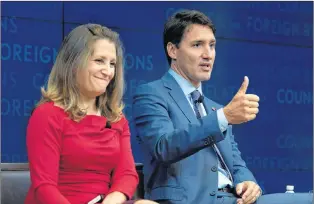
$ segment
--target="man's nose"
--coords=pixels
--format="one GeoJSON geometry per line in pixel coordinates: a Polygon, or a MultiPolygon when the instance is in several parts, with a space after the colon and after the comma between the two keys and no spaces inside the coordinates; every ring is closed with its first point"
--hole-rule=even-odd
{"type": "Polygon", "coordinates": [[[209,48],[205,48],[203,52],[202,56],[204,59],[208,59],[209,60],[213,58],[213,51],[209,48]]]}
{"type": "Polygon", "coordinates": [[[204,46],[203,54],[204,58],[206,58],[210,60],[213,60],[215,57],[215,46],[211,43],[210,43],[206,46],[204,46]]]}

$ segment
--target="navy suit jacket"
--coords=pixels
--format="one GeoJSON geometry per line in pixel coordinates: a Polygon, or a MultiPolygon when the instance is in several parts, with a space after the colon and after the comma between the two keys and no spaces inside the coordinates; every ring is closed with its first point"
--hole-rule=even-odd
{"type": "Polygon", "coordinates": [[[132,114],[133,112],[133,124],[143,152],[145,194],[145,198],[153,200],[168,200],[169,203],[200,204],[213,204],[216,202],[218,181],[218,159],[211,145],[216,143],[224,158],[226,163],[232,174],[235,185],[243,181],[256,181],[252,173],[248,170],[235,141],[232,132],[232,126],[229,125],[227,130],[222,133],[219,127],[216,111],[212,110],[213,107],[219,110],[222,106],[205,97],[204,100],[204,106],[208,115],[198,120],[181,88],[172,76],[168,72],[160,79],[138,87],[133,97],[132,114]]]}

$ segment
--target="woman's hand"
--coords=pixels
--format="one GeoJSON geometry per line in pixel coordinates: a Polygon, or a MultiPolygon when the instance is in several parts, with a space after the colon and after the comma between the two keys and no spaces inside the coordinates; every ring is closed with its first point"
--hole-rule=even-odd
{"type": "Polygon", "coordinates": [[[158,203],[153,201],[147,200],[139,200],[134,203],[135,204],[158,204],[158,203]]]}
{"type": "Polygon", "coordinates": [[[103,201],[102,204],[121,204],[127,200],[127,198],[123,193],[116,191],[114,192],[113,192],[107,195],[103,201]]]}

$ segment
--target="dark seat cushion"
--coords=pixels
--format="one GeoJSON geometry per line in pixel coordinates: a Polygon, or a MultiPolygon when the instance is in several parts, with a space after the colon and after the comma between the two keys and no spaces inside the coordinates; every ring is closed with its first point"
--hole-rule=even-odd
{"type": "Polygon", "coordinates": [[[4,204],[23,204],[26,197],[26,195],[30,186],[30,178],[29,171],[2,171],[1,176],[2,176],[1,187],[1,203],[4,204]]]}
{"type": "MultiPolygon", "coordinates": [[[[30,176],[27,163],[19,164],[21,163],[1,163],[1,174],[2,178],[1,183],[1,204],[23,204],[25,199],[31,183],[30,176]]],[[[136,169],[140,179],[140,182],[137,188],[133,198],[136,199],[143,198],[144,194],[143,179],[143,172],[142,174],[143,165],[140,163],[136,163],[136,169]]]]}

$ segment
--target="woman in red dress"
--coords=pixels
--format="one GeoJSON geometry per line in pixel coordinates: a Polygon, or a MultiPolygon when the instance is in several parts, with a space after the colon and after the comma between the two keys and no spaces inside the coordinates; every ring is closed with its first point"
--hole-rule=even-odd
{"type": "MultiPolygon", "coordinates": [[[[42,98],[33,112],[27,128],[27,146],[31,178],[31,185],[24,204],[84,204],[91,203],[114,204],[121,204],[132,198],[138,183],[138,176],[136,171],[130,143],[130,134],[128,122],[122,113],[123,105],[122,101],[123,89],[123,57],[122,46],[117,33],[105,27],[95,24],[86,24],[75,28],[64,40],[50,74],[46,90],[42,87],[42,98]]],[[[141,200],[134,203],[156,203],[151,201],[141,200]]]]}

